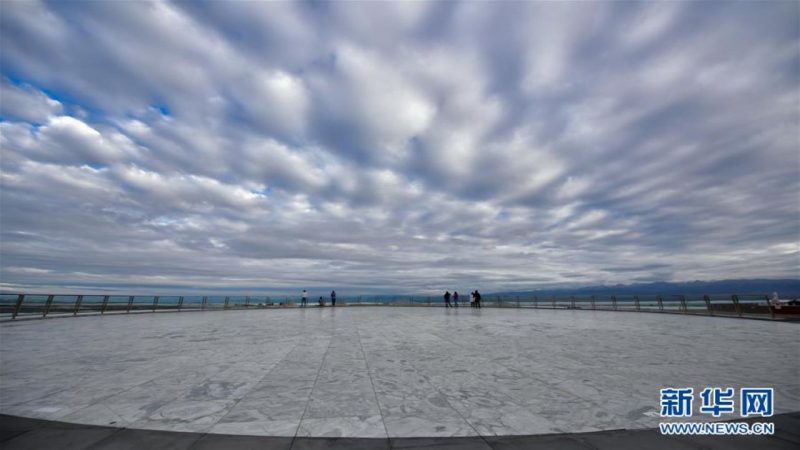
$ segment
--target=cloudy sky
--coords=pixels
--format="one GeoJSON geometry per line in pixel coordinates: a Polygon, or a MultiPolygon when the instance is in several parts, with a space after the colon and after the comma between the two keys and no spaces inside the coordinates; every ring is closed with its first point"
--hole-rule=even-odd
{"type": "Polygon", "coordinates": [[[800,4],[796,2],[700,3],[334,2],[1,2],[0,7],[0,129],[2,192],[0,200],[0,288],[11,290],[233,291],[252,293],[338,288],[342,292],[432,292],[444,289],[514,290],[568,284],[800,277],[800,4]]]}

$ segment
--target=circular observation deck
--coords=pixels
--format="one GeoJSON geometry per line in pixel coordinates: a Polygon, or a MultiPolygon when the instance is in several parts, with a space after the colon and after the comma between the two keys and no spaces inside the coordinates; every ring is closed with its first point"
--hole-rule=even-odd
{"type": "MultiPolygon", "coordinates": [[[[621,314],[607,311],[444,308],[362,308],[346,307],[104,316],[90,316],[73,319],[13,322],[0,325],[0,410],[2,414],[71,423],[137,429],[252,436],[389,438],[529,435],[651,428],[665,420],[659,417],[659,390],[665,387],[693,387],[698,394],[704,387],[775,387],[775,413],[800,411],[799,354],[782,343],[795,344],[799,332],[795,323],[659,314],[621,314]]],[[[693,420],[735,420],[739,415],[717,418],[697,412],[700,402],[695,400],[693,420]]]]}

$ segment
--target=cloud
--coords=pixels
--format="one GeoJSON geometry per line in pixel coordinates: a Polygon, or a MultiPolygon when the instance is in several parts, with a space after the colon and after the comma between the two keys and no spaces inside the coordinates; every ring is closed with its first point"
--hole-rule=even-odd
{"type": "Polygon", "coordinates": [[[307,92],[302,80],[287,73],[278,71],[260,74],[252,82],[252,87],[239,101],[254,117],[258,118],[260,126],[268,131],[274,128],[276,133],[285,133],[291,135],[302,133],[309,107],[309,101],[307,92]]]}
{"type": "Polygon", "coordinates": [[[758,277],[798,277],[800,168],[798,132],[800,7],[795,3],[580,3],[395,2],[376,4],[297,2],[220,4],[215,2],[92,3],[76,9],[67,3],[7,2],[0,17],[0,257],[0,284],[6,289],[117,289],[270,292],[339,287],[345,292],[437,292],[441,289],[520,289],[554,285],[758,277]]]}
{"type": "Polygon", "coordinates": [[[43,123],[49,116],[62,112],[62,106],[60,102],[51,98],[29,85],[22,85],[18,86],[14,85],[5,78],[0,79],[0,89],[3,95],[0,104],[0,117],[32,123],[43,123]]]}

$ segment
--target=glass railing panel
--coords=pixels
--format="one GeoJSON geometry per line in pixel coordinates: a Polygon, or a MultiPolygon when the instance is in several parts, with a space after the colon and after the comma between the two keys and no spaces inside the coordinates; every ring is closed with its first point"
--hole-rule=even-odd
{"type": "Polygon", "coordinates": [[[685,295],[686,302],[687,312],[695,314],[708,314],[708,310],[706,302],[703,295],[685,295]]]}
{"type": "Polygon", "coordinates": [[[737,295],[742,315],[771,315],[772,311],[768,305],[768,301],[766,295],[752,294],[737,295]]]}
{"type": "Polygon", "coordinates": [[[660,309],[657,295],[640,295],[639,300],[640,310],[653,311],[659,311],[660,309]]]}
{"type": "Polygon", "coordinates": [[[126,295],[113,295],[109,297],[105,312],[108,313],[120,312],[124,312],[128,310],[129,299],[130,297],[126,295]]]}
{"type": "Polygon", "coordinates": [[[0,318],[4,319],[9,318],[13,315],[19,298],[19,294],[3,293],[0,296],[0,318]]]}
{"type": "Polygon", "coordinates": [[[206,300],[206,309],[223,309],[225,305],[225,296],[208,296],[206,300]]]}
{"type": "Polygon", "coordinates": [[[568,297],[555,297],[555,307],[558,308],[571,308],[572,306],[572,299],[568,297]]]}
{"type": "Polygon", "coordinates": [[[609,310],[614,309],[614,303],[611,296],[603,295],[595,296],[595,308],[598,309],[609,310]]]}
{"type": "Polygon", "coordinates": [[[185,296],[182,308],[185,309],[201,309],[203,306],[203,296],[185,296]]]}
{"type": "Polygon", "coordinates": [[[519,296],[518,299],[518,304],[520,308],[533,308],[534,306],[533,296],[519,296]]]}
{"type": "Polygon", "coordinates": [[[29,294],[24,296],[24,300],[18,312],[17,317],[19,318],[27,316],[42,316],[46,306],[48,295],[31,295],[29,294]]]}
{"type": "Polygon", "coordinates": [[[229,306],[232,307],[243,307],[245,306],[247,301],[245,296],[230,296],[229,299],[229,306]]]}
{"type": "Polygon", "coordinates": [[[683,303],[680,295],[662,295],[662,304],[664,312],[683,312],[683,303]]]}
{"type": "Polygon", "coordinates": [[[105,296],[99,295],[84,295],[81,300],[79,308],[77,313],[97,313],[101,312],[105,296]]]}
{"type": "MultiPolygon", "coordinates": [[[[48,315],[69,314],[73,314],[75,311],[76,303],[78,296],[76,295],[54,295],[48,310],[48,315]]],[[[28,299],[26,295],[26,304],[28,304],[28,299]]],[[[46,299],[48,296],[41,296],[46,299]]]]}
{"type": "Polygon", "coordinates": [[[709,296],[711,308],[714,315],[739,315],[732,300],[731,295],[723,294],[713,294],[709,296]]]}
{"type": "Polygon", "coordinates": [[[146,311],[150,310],[150,311],[154,310],[155,304],[155,296],[134,296],[133,302],[131,306],[131,311],[133,312],[146,311]]]}
{"type": "Polygon", "coordinates": [[[616,295],[617,310],[628,311],[636,311],[636,299],[634,295],[616,295]]]}
{"type": "Polygon", "coordinates": [[[575,308],[578,309],[591,309],[592,307],[591,297],[578,297],[576,296],[573,303],[575,308]]]}
{"type": "Polygon", "coordinates": [[[160,296],[158,300],[157,310],[177,310],[180,304],[180,296],[160,296]]]}

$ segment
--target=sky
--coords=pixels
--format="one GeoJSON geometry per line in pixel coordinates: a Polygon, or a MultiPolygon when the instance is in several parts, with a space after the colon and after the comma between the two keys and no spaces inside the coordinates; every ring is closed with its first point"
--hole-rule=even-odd
{"type": "Polygon", "coordinates": [[[748,278],[800,278],[800,3],[796,2],[317,2],[52,2],[4,0],[0,7],[0,290],[17,292],[234,292],[250,294],[336,288],[341,293],[432,293],[446,289],[519,290],[558,286],[748,278]]]}

